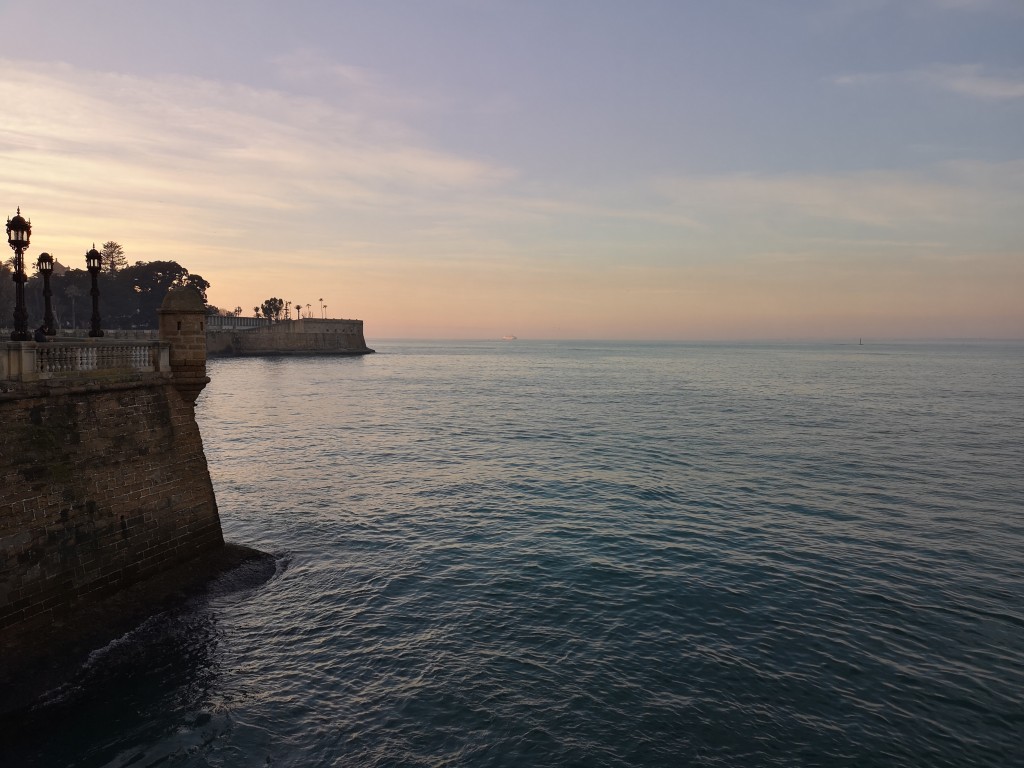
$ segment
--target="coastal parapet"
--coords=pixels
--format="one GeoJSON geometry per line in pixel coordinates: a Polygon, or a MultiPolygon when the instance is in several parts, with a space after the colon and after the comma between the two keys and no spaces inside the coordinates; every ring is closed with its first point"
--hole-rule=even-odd
{"type": "Polygon", "coordinates": [[[31,633],[48,631],[94,602],[196,558],[224,548],[220,520],[194,409],[195,400],[206,382],[203,310],[200,296],[190,287],[171,291],[161,313],[161,338],[155,341],[98,339],[0,343],[0,506],[0,650],[31,633]]]}
{"type": "Polygon", "coordinates": [[[245,325],[235,324],[234,318],[213,316],[207,319],[206,348],[208,354],[212,356],[312,355],[361,355],[375,352],[366,345],[362,320],[305,318],[298,320],[287,320],[253,326],[250,322],[245,325]]]}

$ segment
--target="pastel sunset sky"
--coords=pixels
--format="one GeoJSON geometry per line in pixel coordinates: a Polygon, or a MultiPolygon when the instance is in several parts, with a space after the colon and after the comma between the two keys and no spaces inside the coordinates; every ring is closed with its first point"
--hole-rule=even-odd
{"type": "Polygon", "coordinates": [[[1024,1],[1015,0],[293,0],[287,3],[258,0],[0,0],[5,43],[0,59],[0,214],[21,209],[33,222],[32,260],[42,249],[77,267],[93,242],[119,241],[131,260],[175,259],[213,283],[208,298],[218,307],[246,310],[272,295],[366,323],[367,340],[397,337],[470,338],[803,339],[1024,337],[1024,1]]]}

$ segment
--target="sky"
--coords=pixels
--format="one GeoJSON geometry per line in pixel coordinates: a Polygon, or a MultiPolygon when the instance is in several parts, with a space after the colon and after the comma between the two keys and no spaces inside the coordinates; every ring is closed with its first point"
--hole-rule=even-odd
{"type": "Polygon", "coordinates": [[[753,339],[1024,338],[1024,0],[293,0],[287,3],[258,0],[0,0],[5,42],[0,62],[0,213],[21,210],[33,223],[32,253],[48,250],[63,264],[81,267],[91,244],[117,240],[131,262],[173,259],[210,281],[209,302],[245,313],[272,295],[332,317],[364,319],[367,340],[394,338],[753,339]]]}

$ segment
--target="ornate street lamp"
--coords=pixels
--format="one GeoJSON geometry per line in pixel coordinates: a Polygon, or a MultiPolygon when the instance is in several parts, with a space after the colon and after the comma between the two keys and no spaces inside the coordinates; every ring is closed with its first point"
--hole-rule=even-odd
{"type": "Polygon", "coordinates": [[[91,328],[88,335],[91,337],[102,337],[104,334],[101,328],[101,320],[99,312],[99,299],[98,276],[102,266],[102,255],[97,251],[94,246],[85,254],[86,258],[87,268],[91,276],[92,315],[91,322],[91,328]]]}
{"type": "Polygon", "coordinates": [[[54,261],[50,253],[42,252],[37,259],[37,268],[43,279],[44,287],[43,293],[45,306],[43,327],[45,335],[50,336],[56,336],[56,331],[54,324],[54,319],[51,300],[52,294],[50,286],[50,280],[54,266],[54,261]]]}
{"type": "Polygon", "coordinates": [[[16,298],[13,318],[14,322],[14,328],[10,338],[15,341],[26,341],[31,339],[28,328],[24,286],[27,279],[24,268],[24,252],[28,249],[31,232],[31,222],[21,217],[19,205],[16,216],[12,219],[8,218],[6,227],[10,246],[15,252],[14,270],[12,278],[16,286],[16,298]]]}

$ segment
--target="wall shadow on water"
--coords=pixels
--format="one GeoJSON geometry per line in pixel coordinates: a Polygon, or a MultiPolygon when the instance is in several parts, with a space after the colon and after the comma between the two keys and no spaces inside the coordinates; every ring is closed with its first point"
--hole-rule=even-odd
{"type": "Polygon", "coordinates": [[[148,618],[134,629],[94,651],[67,682],[44,693],[29,707],[0,718],[0,742],[3,746],[3,764],[22,767],[63,766],[151,765],[174,755],[187,753],[204,740],[214,738],[227,721],[217,706],[215,689],[220,673],[218,650],[222,635],[215,603],[224,598],[242,599],[273,576],[275,565],[271,557],[245,564],[217,579],[202,593],[178,606],[148,618]],[[170,752],[160,757],[137,752],[138,745],[161,744],[170,752]]]}

